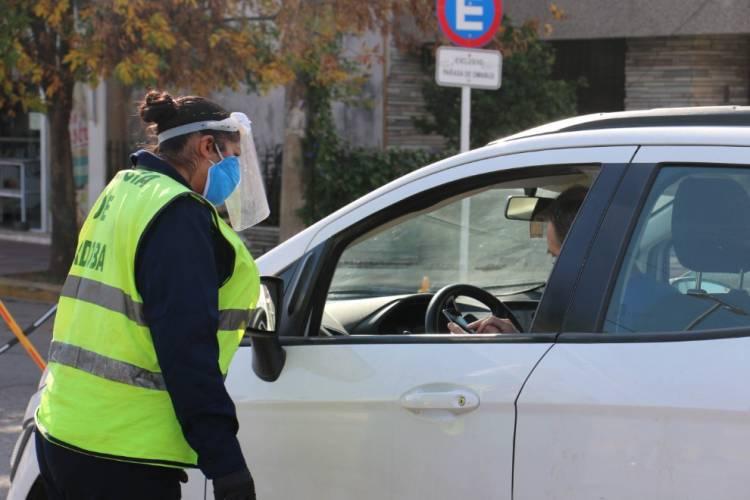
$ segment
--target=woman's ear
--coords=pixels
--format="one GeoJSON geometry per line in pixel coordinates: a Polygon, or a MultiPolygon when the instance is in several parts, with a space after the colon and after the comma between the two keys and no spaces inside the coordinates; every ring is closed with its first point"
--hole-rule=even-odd
{"type": "Polygon", "coordinates": [[[214,138],[210,135],[199,135],[197,145],[197,153],[198,157],[205,159],[212,160],[215,155],[214,138]]]}

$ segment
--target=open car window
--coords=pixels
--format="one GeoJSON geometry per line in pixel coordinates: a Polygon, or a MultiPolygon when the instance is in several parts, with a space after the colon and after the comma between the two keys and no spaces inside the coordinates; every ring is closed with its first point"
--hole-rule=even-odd
{"type": "MultiPolygon", "coordinates": [[[[565,189],[574,185],[590,186],[598,170],[588,166],[580,173],[521,180],[493,185],[438,202],[428,209],[396,218],[361,236],[347,246],[338,260],[328,292],[323,324],[336,333],[384,334],[422,333],[425,310],[430,294],[449,284],[464,283],[480,287],[499,297],[534,291],[541,293],[554,263],[553,257],[547,253],[546,223],[507,219],[505,213],[508,198],[533,192],[537,196],[552,199],[565,189]],[[381,325],[369,321],[374,315],[395,302],[404,303],[391,314],[412,319],[382,328],[391,318],[383,317],[381,325]],[[351,332],[353,325],[359,326],[356,332],[351,332]]],[[[478,306],[474,311],[478,317],[487,312],[478,306]]]]}
{"type": "MultiPolygon", "coordinates": [[[[484,191],[406,220],[364,239],[347,248],[339,260],[329,292],[329,299],[369,297],[434,291],[447,284],[460,282],[473,284],[485,288],[522,288],[545,281],[553,262],[546,254],[546,243],[540,230],[531,235],[529,222],[507,220],[504,216],[505,201],[510,195],[523,195],[523,190],[496,188],[484,191]],[[462,238],[466,248],[462,252],[462,238]]],[[[540,195],[554,196],[553,192],[541,192],[540,195]]]]}

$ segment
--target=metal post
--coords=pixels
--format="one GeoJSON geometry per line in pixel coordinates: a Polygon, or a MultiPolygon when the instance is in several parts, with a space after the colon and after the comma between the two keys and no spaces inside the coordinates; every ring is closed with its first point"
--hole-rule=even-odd
{"type": "Polygon", "coordinates": [[[26,186],[26,163],[22,159],[19,163],[20,187],[20,193],[21,223],[24,224],[27,222],[27,206],[26,193],[27,195],[26,186]]]}
{"type": "Polygon", "coordinates": [[[50,135],[50,126],[48,114],[41,115],[40,140],[40,196],[41,200],[40,229],[43,233],[51,233],[51,213],[49,199],[51,195],[50,190],[50,174],[51,168],[50,147],[49,143],[50,135]]]}
{"type": "Polygon", "coordinates": [[[471,87],[465,86],[460,88],[462,92],[461,103],[460,148],[461,153],[469,150],[470,127],[471,113],[471,87]]]}
{"type": "MultiPolygon", "coordinates": [[[[462,283],[468,283],[469,259],[469,231],[471,203],[469,198],[462,200],[461,209],[461,222],[459,256],[459,281],[462,283]]],[[[469,150],[471,110],[471,87],[465,86],[460,88],[462,92],[461,103],[460,146],[460,151],[465,152],[469,150]]]]}

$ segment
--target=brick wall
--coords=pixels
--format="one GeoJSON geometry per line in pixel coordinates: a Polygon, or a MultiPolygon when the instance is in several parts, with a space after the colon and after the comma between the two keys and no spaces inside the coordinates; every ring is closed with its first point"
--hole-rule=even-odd
{"type": "Polygon", "coordinates": [[[717,36],[701,36],[628,39],[626,59],[626,90],[625,109],[630,110],[664,107],[748,104],[750,92],[749,84],[750,74],[750,37],[742,35],[721,35],[717,36]]]}
{"type": "Polygon", "coordinates": [[[403,54],[392,48],[389,52],[390,57],[386,84],[385,143],[388,148],[402,148],[439,150],[443,148],[445,140],[441,135],[426,135],[417,130],[413,123],[413,119],[426,113],[424,101],[421,90],[424,80],[430,77],[422,71],[418,58],[407,54],[403,54]]]}

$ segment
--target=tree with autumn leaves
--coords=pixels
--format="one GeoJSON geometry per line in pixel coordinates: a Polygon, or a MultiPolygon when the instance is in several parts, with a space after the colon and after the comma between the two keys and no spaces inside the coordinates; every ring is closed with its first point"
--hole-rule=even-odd
{"type": "Polygon", "coordinates": [[[190,88],[199,93],[222,87],[237,88],[240,83],[250,81],[272,84],[289,78],[271,56],[272,51],[267,42],[271,27],[249,15],[245,2],[230,0],[217,1],[173,0],[156,2],[141,0],[3,0],[4,6],[0,29],[0,78],[1,82],[0,107],[7,109],[38,109],[47,112],[50,125],[51,190],[52,194],[52,246],[50,272],[58,278],[65,275],[74,256],[77,235],[76,212],[70,139],[68,127],[73,104],[73,90],[76,81],[91,82],[113,76],[127,85],[178,87],[190,88]]]}
{"type": "Polygon", "coordinates": [[[342,83],[352,78],[337,54],[331,54],[332,42],[343,33],[357,33],[382,27],[392,12],[390,0],[363,2],[355,0],[144,0],[3,0],[3,16],[0,22],[0,105],[4,110],[44,110],[49,117],[51,142],[52,244],[50,272],[57,277],[65,276],[74,255],[77,233],[71,147],[68,126],[73,104],[73,90],[76,81],[92,82],[113,76],[126,85],[183,89],[199,94],[226,88],[236,89],[243,84],[263,90],[276,85],[289,85],[289,95],[304,98],[304,92],[297,92],[300,79],[323,85],[342,83]]]}
{"type": "MultiPolygon", "coordinates": [[[[0,106],[5,112],[39,110],[48,113],[51,139],[52,245],[50,272],[59,278],[65,275],[74,255],[77,233],[71,147],[68,127],[73,104],[73,89],[76,81],[94,83],[100,79],[114,77],[126,85],[178,89],[203,94],[225,88],[238,89],[242,84],[261,91],[280,85],[286,86],[287,117],[294,117],[295,108],[304,102],[311,87],[338,87],[353,90],[375,54],[362,51],[357,62],[342,56],[341,35],[369,32],[391,32],[399,44],[409,43],[405,31],[394,27],[404,20],[416,21],[416,32],[429,35],[435,31],[435,0],[159,0],[1,0],[3,15],[0,19],[0,106]]],[[[286,133],[283,171],[291,173],[295,161],[301,161],[301,133],[286,133]]],[[[296,126],[288,119],[288,127],[296,126]]]]}

